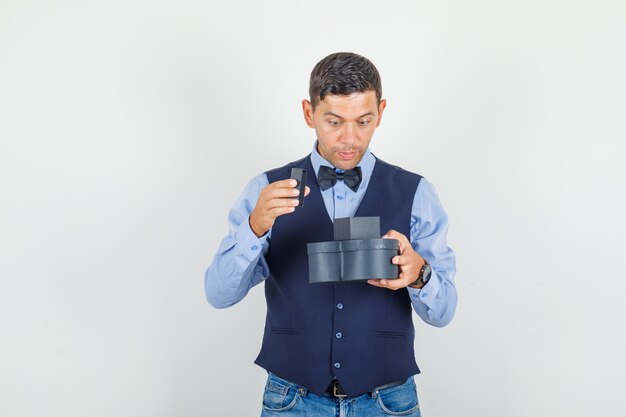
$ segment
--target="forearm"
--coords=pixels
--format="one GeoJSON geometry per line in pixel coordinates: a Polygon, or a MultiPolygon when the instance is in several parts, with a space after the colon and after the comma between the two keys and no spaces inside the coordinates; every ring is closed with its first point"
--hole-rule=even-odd
{"type": "Polygon", "coordinates": [[[245,297],[251,288],[266,279],[269,274],[268,268],[264,256],[268,249],[270,233],[260,238],[255,235],[250,228],[249,217],[261,189],[267,185],[267,177],[263,173],[251,181],[229,213],[228,219],[229,225],[229,234],[223,239],[211,264],[205,273],[205,293],[207,301],[216,308],[223,308],[231,306],[245,297]]]}
{"type": "Polygon", "coordinates": [[[205,275],[205,291],[207,300],[214,308],[225,308],[233,305],[242,300],[252,287],[265,280],[268,275],[268,267],[262,252],[267,238],[257,239],[249,228],[245,231],[245,223],[234,236],[227,236],[223,241],[205,275]]]}
{"type": "Polygon", "coordinates": [[[442,327],[450,323],[455,313],[457,302],[457,293],[454,283],[456,271],[456,265],[454,252],[447,244],[446,239],[448,228],[448,217],[440,202],[434,187],[426,179],[422,179],[415,197],[411,231],[411,244],[416,252],[420,254],[431,266],[432,272],[430,279],[421,289],[407,287],[415,312],[426,322],[437,327],[442,327]]]}
{"type": "Polygon", "coordinates": [[[415,289],[407,286],[414,310],[422,320],[436,327],[443,327],[450,323],[455,313],[457,301],[457,292],[453,282],[445,277],[445,273],[440,275],[433,269],[429,282],[420,289],[415,289]]]}

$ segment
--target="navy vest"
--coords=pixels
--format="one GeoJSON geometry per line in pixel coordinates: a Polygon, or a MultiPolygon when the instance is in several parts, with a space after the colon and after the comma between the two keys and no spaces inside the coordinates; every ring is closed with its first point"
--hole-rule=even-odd
{"type": "MultiPolygon", "coordinates": [[[[265,282],[267,313],[262,347],[255,363],[278,376],[300,385],[317,394],[323,394],[334,377],[338,379],[349,396],[359,395],[381,385],[405,379],[419,372],[414,356],[414,332],[411,303],[405,289],[394,291],[375,287],[364,282],[324,283],[308,284],[307,242],[333,241],[333,223],[328,215],[309,156],[266,173],[270,183],[289,178],[292,166],[308,170],[307,184],[312,191],[305,199],[304,206],[296,209],[294,213],[278,217],[272,229],[270,246],[266,257],[271,275],[265,282]]],[[[354,216],[380,216],[382,234],[393,229],[409,237],[411,211],[415,193],[421,177],[377,159],[368,188],[354,216]]]]}

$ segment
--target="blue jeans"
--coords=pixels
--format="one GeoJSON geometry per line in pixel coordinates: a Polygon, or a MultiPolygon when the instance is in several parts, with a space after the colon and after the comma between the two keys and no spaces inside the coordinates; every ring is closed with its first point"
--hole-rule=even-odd
{"type": "Polygon", "coordinates": [[[325,395],[320,396],[309,392],[305,388],[289,382],[270,373],[265,387],[261,417],[297,417],[301,416],[312,417],[375,417],[398,416],[421,417],[414,379],[410,376],[405,383],[401,385],[361,395],[353,398],[339,399],[325,395]]]}

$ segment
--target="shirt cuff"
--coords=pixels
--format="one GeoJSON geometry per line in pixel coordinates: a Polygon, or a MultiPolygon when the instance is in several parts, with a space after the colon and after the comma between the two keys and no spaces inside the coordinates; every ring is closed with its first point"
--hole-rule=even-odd
{"type": "Polygon", "coordinates": [[[435,299],[440,287],[439,279],[436,273],[433,269],[429,280],[422,288],[418,289],[410,287],[411,286],[406,287],[412,302],[418,301],[424,304],[430,308],[434,305],[435,299]]]}
{"type": "Polygon", "coordinates": [[[267,233],[259,239],[251,229],[249,222],[249,215],[235,232],[235,239],[237,251],[246,261],[251,262],[257,259],[261,252],[263,247],[267,240],[268,235],[267,233]]]}

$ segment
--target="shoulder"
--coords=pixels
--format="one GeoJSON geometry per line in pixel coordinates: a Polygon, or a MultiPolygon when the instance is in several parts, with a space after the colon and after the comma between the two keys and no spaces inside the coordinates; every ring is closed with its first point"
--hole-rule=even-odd
{"type": "Polygon", "coordinates": [[[248,206],[253,202],[255,202],[263,188],[268,185],[268,181],[267,177],[264,172],[252,178],[247,184],[240,195],[239,202],[247,205],[248,206]]]}
{"type": "Polygon", "coordinates": [[[426,201],[433,202],[436,204],[441,204],[439,195],[435,185],[431,182],[425,177],[423,177],[420,182],[416,195],[416,201],[418,198],[425,203],[426,201]]]}
{"type": "Polygon", "coordinates": [[[375,156],[376,160],[376,165],[378,165],[378,168],[388,176],[393,176],[395,180],[405,181],[413,183],[417,186],[423,178],[423,176],[419,174],[409,171],[403,168],[386,162],[379,158],[375,156]]]}
{"type": "Polygon", "coordinates": [[[310,156],[310,154],[298,160],[291,162],[281,167],[270,169],[263,174],[266,175],[267,179],[270,183],[280,179],[286,178],[285,175],[289,176],[292,168],[303,168],[307,163],[307,161],[310,156]]]}

